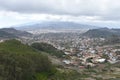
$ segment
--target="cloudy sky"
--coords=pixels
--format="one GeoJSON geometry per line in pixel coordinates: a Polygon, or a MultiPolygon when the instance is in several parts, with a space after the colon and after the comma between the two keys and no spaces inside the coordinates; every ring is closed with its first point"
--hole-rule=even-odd
{"type": "Polygon", "coordinates": [[[88,24],[96,25],[101,26],[113,27],[120,28],[120,0],[0,0],[0,27],[7,27],[9,26],[21,24],[34,22],[49,21],[69,21],[81,23],[88,24]]]}

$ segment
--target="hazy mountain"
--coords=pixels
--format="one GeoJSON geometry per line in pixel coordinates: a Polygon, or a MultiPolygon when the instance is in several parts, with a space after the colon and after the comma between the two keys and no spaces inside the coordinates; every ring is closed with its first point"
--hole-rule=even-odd
{"type": "Polygon", "coordinates": [[[1,31],[0,29],[0,39],[7,38],[16,38],[18,37],[14,35],[6,32],[5,31],[1,31]]]}
{"type": "Polygon", "coordinates": [[[97,29],[91,29],[84,33],[83,32],[83,36],[94,37],[109,37],[115,35],[120,36],[120,29],[114,29],[104,28],[101,28],[97,29]]]}
{"type": "Polygon", "coordinates": [[[47,32],[73,32],[77,31],[78,32],[90,29],[99,28],[97,26],[87,25],[77,23],[73,22],[68,22],[62,21],[56,22],[58,21],[47,21],[45,22],[40,22],[31,24],[30,22],[30,24],[20,25],[16,27],[15,25],[15,27],[16,29],[21,30],[32,32],[32,33],[36,32],[40,33],[39,32],[41,33],[44,32],[42,33],[47,32]]]}
{"type": "Polygon", "coordinates": [[[1,29],[0,30],[0,38],[16,38],[24,36],[26,36],[26,37],[31,35],[33,35],[29,33],[24,31],[20,31],[13,28],[3,28],[1,29]]]}
{"type": "Polygon", "coordinates": [[[17,30],[13,28],[3,28],[1,29],[0,30],[1,31],[3,31],[10,34],[17,36],[29,36],[33,34],[23,31],[17,30]]]}

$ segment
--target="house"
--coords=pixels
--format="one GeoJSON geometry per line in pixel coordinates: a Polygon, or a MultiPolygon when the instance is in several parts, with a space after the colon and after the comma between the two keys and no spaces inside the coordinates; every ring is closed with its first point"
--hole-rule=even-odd
{"type": "Polygon", "coordinates": [[[69,60],[63,60],[63,64],[64,63],[67,65],[71,64],[71,61],[69,60]]]}
{"type": "Polygon", "coordinates": [[[102,58],[98,59],[96,59],[96,61],[101,63],[105,62],[106,59],[102,58]]]}
{"type": "Polygon", "coordinates": [[[4,40],[0,40],[0,43],[4,42],[4,40]]]}

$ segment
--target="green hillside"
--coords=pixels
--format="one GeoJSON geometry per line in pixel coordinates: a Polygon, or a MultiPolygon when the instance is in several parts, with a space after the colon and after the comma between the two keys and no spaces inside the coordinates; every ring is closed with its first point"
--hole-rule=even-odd
{"type": "Polygon", "coordinates": [[[50,75],[51,73],[52,75],[53,69],[53,68],[50,61],[47,56],[43,55],[42,52],[39,51],[39,52],[34,49],[31,47],[27,45],[25,45],[20,42],[16,40],[10,40],[6,41],[2,43],[0,43],[0,80],[37,80],[37,79],[40,75],[37,74],[46,73],[46,76],[50,75]]]}
{"type": "Polygon", "coordinates": [[[53,46],[51,44],[43,43],[33,43],[31,46],[36,49],[40,51],[43,51],[50,54],[50,55],[55,56],[59,58],[62,58],[64,54],[64,52],[57,49],[53,46]]]}
{"type": "Polygon", "coordinates": [[[35,53],[36,51],[32,48],[27,45],[22,44],[21,42],[13,39],[14,40],[8,40],[2,43],[0,43],[0,50],[9,52],[14,53],[18,53],[22,54],[27,53],[35,53]]]}

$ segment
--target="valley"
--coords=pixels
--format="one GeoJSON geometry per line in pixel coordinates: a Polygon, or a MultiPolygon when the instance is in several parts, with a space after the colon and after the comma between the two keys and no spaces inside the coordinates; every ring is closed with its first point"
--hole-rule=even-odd
{"type": "MultiPolygon", "coordinates": [[[[10,36],[8,35],[8,37],[1,37],[1,43],[2,43],[7,40],[15,39],[20,41],[24,44],[27,44],[39,51],[45,52],[45,55],[47,55],[51,61],[53,65],[55,65],[57,70],[60,71],[55,74],[63,75],[59,73],[60,72],[61,72],[68,75],[68,76],[71,75],[77,76],[75,77],[79,79],[75,79],[77,80],[81,79],[84,80],[115,80],[120,79],[119,75],[120,71],[119,65],[118,65],[120,62],[120,38],[118,34],[116,35],[117,32],[119,33],[119,31],[114,31],[110,29],[102,28],[104,29],[96,29],[97,32],[95,33],[97,36],[98,37],[94,36],[94,29],[90,30],[87,31],[83,33],[84,32],[77,33],[79,32],[61,32],[53,33],[55,32],[37,34],[33,34],[28,32],[16,30],[12,28],[5,28],[0,30],[3,31],[7,33],[8,34],[13,35],[17,37],[10,36]],[[100,34],[97,30],[103,31],[105,34],[106,30],[110,33],[106,33],[106,35],[100,34]],[[66,72],[71,72],[71,74],[69,74],[66,72]],[[78,77],[79,74],[82,77],[78,77]],[[88,35],[85,34],[90,34],[88,35]],[[111,32],[111,36],[110,34],[111,32]]],[[[56,80],[55,77],[57,78],[60,76],[54,75],[53,76],[55,80],[56,80]]],[[[68,79],[64,79],[66,80],[70,80],[69,77],[68,79]]]]}

